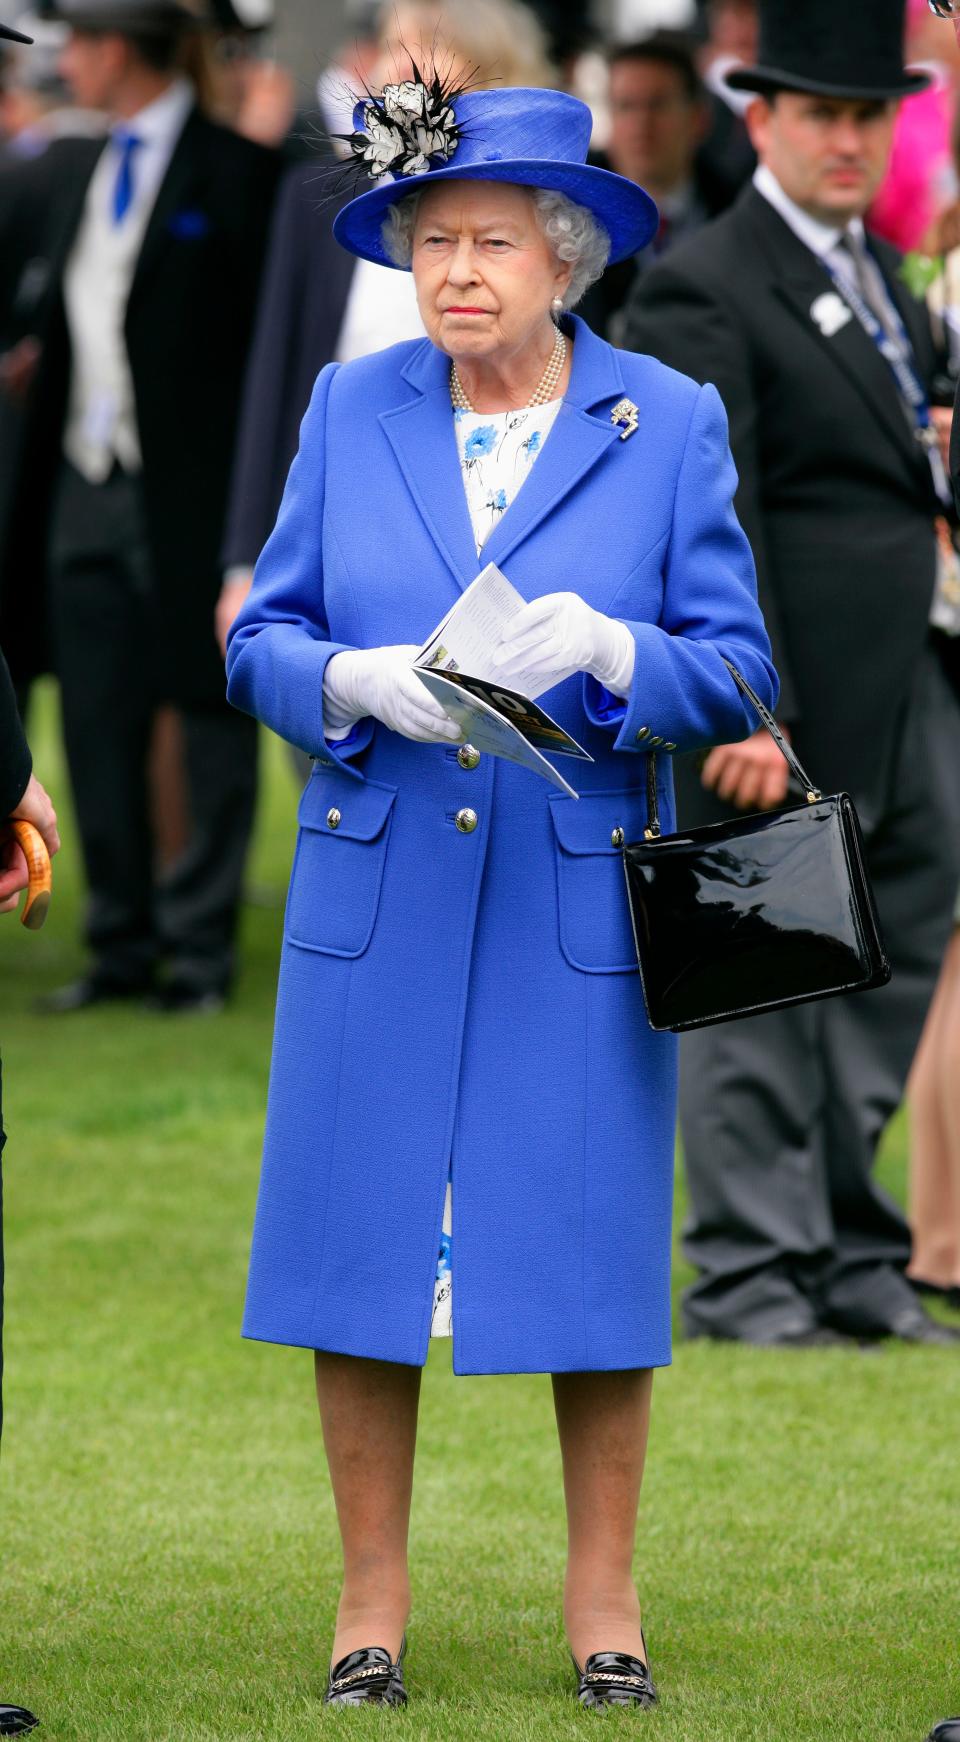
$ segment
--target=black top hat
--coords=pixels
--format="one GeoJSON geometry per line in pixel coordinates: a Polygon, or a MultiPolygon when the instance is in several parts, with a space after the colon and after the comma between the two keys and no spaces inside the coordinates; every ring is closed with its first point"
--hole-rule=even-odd
{"type": "Polygon", "coordinates": [[[44,16],[61,22],[77,30],[129,32],[137,34],[159,32],[174,32],[198,22],[196,15],[180,0],[53,0],[46,7],[44,16]]]}
{"type": "Polygon", "coordinates": [[[894,100],[926,88],[932,80],[928,72],[903,68],[905,0],[822,0],[759,0],[760,27],[758,65],[736,68],[726,74],[726,84],[734,89],[767,93],[784,90],[863,100],[894,100]]]}
{"type": "Polygon", "coordinates": [[[10,27],[0,24],[0,39],[22,44],[31,44],[34,40],[30,37],[25,35],[10,27]]]}

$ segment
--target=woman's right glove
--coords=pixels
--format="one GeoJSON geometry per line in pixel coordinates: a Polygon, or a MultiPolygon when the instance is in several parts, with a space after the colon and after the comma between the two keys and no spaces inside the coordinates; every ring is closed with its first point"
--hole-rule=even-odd
{"type": "Polygon", "coordinates": [[[324,732],[328,738],[343,734],[359,719],[372,716],[400,735],[420,743],[461,742],[461,729],[436,702],[414,672],[412,662],[420,649],[413,644],[343,651],[333,656],[326,665],[323,683],[324,732]]]}

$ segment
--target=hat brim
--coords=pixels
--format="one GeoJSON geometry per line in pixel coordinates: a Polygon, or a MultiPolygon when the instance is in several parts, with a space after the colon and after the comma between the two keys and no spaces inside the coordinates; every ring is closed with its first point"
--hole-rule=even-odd
{"type": "Polygon", "coordinates": [[[34,41],[33,38],[5,25],[0,24],[0,40],[13,42],[23,45],[32,45],[34,41]]]}
{"type": "Polygon", "coordinates": [[[575,203],[586,207],[603,227],[610,240],[610,263],[622,260],[643,248],[656,233],[660,216],[653,199],[637,184],[600,166],[520,159],[455,165],[379,185],[358,196],[341,209],[334,222],[333,234],[343,247],[362,258],[381,265],[396,267],[384,249],[381,230],[388,209],[399,201],[433,184],[459,180],[494,181],[559,191],[575,203]]]}
{"type": "Polygon", "coordinates": [[[905,69],[899,79],[875,85],[858,83],[852,79],[841,84],[801,76],[784,69],[746,66],[732,69],[723,75],[722,83],[736,91],[747,91],[762,95],[780,91],[790,91],[850,100],[885,101],[899,99],[927,89],[935,79],[933,73],[920,69],[905,69]]]}

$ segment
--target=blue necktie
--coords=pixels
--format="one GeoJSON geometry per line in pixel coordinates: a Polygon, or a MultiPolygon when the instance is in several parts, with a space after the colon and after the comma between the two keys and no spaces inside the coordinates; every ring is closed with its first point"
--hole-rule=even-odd
{"type": "Polygon", "coordinates": [[[113,195],[112,207],[114,224],[118,225],[122,223],[132,203],[134,195],[133,160],[134,154],[143,142],[139,136],[124,129],[118,129],[114,132],[113,139],[120,156],[120,160],[113,195]]]}

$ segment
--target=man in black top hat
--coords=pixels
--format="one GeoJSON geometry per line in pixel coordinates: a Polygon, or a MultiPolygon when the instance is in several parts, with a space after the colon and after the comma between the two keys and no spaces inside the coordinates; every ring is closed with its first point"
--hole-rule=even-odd
{"type": "Polygon", "coordinates": [[[240,395],[280,158],[206,119],[178,68],[181,40],[194,18],[177,0],[57,0],[52,12],[73,29],[61,66],[79,101],[106,110],[113,119],[106,145],[79,146],[0,179],[0,251],[18,205],[43,202],[46,232],[20,277],[17,319],[43,353],[25,404],[24,448],[0,541],[6,600],[17,599],[17,579],[39,569],[38,532],[49,530],[50,612],[55,667],[61,686],[65,740],[89,887],[90,971],[49,999],[47,1008],[71,1012],[108,999],[152,997],[167,1012],[219,1008],[232,980],[235,925],[254,802],[256,735],[225,703],[222,662],[214,632],[220,545],[240,395]],[[187,791],[187,843],[171,867],[157,871],[146,768],[159,710],[177,711],[187,791]]]}
{"type": "MultiPolygon", "coordinates": [[[[903,0],[762,0],[759,64],[729,74],[731,84],[757,93],[747,117],[760,162],[753,184],[730,211],[643,276],[627,314],[627,343],[718,387],[727,407],[740,482],[737,509],[754,549],[764,610],[782,683],[780,711],[813,778],[827,791],[850,790],[865,826],[867,858],[895,976],[887,988],[710,1029],[685,1039],[681,1049],[681,1117],[691,1198],[686,1250],[700,1273],[684,1302],[689,1333],[795,1347],[849,1335],[944,1343],[957,1335],[926,1316],[904,1275],[911,1244],[904,1216],[872,1179],[877,1144],[902,1092],[941,963],[957,888],[960,821],[955,815],[960,718],[930,621],[937,571],[937,520],[948,514],[949,491],[930,433],[927,399],[936,364],[925,308],[908,295],[894,250],[866,238],[862,220],[886,167],[898,100],[927,81],[902,67],[903,0]]],[[[678,814],[685,825],[786,802],[786,768],[765,732],[742,745],[716,748],[702,769],[679,770],[678,814]]]]}

